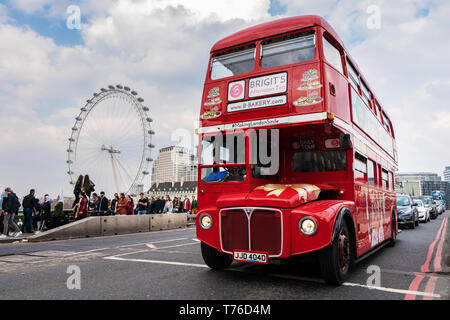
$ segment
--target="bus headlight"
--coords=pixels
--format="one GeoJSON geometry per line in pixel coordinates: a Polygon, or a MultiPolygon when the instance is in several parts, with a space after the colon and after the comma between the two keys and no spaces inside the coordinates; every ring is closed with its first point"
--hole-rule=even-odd
{"type": "Polygon", "coordinates": [[[207,230],[211,228],[213,223],[211,216],[207,214],[203,214],[200,218],[200,226],[205,230],[207,230]]]}
{"type": "Polygon", "coordinates": [[[315,234],[317,230],[317,224],[315,220],[311,217],[304,217],[299,221],[298,226],[299,230],[304,234],[308,236],[311,236],[315,234]]]}

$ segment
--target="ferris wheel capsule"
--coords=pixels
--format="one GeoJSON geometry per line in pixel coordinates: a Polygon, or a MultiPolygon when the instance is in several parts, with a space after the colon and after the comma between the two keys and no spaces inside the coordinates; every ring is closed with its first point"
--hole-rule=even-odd
{"type": "Polygon", "coordinates": [[[113,85],[109,85],[108,87],[109,89],[114,90],[115,88],[113,85]]]}
{"type": "Polygon", "coordinates": [[[143,101],[144,103],[144,99],[140,98],[137,99],[137,100],[142,103],[143,101]]]}
{"type": "Polygon", "coordinates": [[[148,117],[146,120],[147,122],[152,123],[153,121],[154,120],[148,117]]]}
{"type": "Polygon", "coordinates": [[[116,88],[122,90],[123,88],[123,86],[121,85],[116,85],[116,88]]]}
{"type": "Polygon", "coordinates": [[[124,89],[126,91],[130,91],[131,89],[129,87],[125,86],[124,89]]]}

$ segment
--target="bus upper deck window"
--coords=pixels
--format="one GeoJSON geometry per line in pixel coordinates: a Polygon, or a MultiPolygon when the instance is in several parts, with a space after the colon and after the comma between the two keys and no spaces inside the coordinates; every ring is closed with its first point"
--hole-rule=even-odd
{"type": "Polygon", "coordinates": [[[268,40],[262,42],[261,53],[261,60],[262,68],[270,68],[308,61],[313,59],[315,55],[315,33],[311,31],[298,34],[290,35],[268,40]]]}
{"type": "Polygon", "coordinates": [[[361,90],[362,88],[362,95],[364,100],[370,108],[372,108],[371,99],[371,94],[367,86],[364,82],[360,82],[362,83],[361,90]]]}
{"type": "Polygon", "coordinates": [[[231,50],[221,53],[217,54],[212,57],[211,66],[211,79],[216,80],[241,74],[247,73],[253,71],[255,64],[255,54],[256,46],[252,45],[231,50]]]}
{"type": "Polygon", "coordinates": [[[332,44],[325,38],[323,38],[323,45],[324,55],[327,61],[335,68],[344,75],[341,55],[340,51],[332,44]]]}
{"type": "Polygon", "coordinates": [[[349,78],[354,86],[355,88],[359,88],[359,75],[355,68],[354,68],[352,63],[347,58],[347,67],[349,78]]]}

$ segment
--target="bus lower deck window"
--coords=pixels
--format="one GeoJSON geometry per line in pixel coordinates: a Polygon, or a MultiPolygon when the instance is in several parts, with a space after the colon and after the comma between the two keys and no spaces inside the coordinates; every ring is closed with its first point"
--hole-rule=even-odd
{"type": "Polygon", "coordinates": [[[347,167],[347,158],[345,150],[334,150],[330,151],[302,152],[294,154],[294,172],[325,172],[342,171],[346,171],[347,167]]]}

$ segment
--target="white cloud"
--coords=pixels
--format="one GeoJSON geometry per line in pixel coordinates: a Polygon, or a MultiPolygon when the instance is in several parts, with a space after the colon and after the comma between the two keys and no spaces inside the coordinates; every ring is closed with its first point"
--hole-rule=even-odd
{"type": "MultiPolygon", "coordinates": [[[[0,5],[0,107],[2,114],[0,121],[0,148],[12,151],[5,157],[0,158],[0,183],[19,187],[22,194],[32,185],[43,192],[57,193],[63,187],[68,190],[65,159],[70,130],[79,109],[94,91],[111,84],[129,85],[140,93],[150,107],[156,133],[154,143],[159,147],[168,146],[173,131],[181,127],[192,131],[194,122],[198,119],[203,82],[210,48],[219,39],[243,28],[268,20],[269,0],[253,1],[187,1],[177,0],[133,1],[127,0],[79,1],[82,15],[87,15],[88,23],[82,29],[83,46],[62,47],[27,27],[10,26],[7,7],[0,5]]],[[[335,0],[315,1],[278,0],[287,7],[287,15],[319,14],[327,18],[344,40],[377,95],[392,118],[396,130],[402,171],[440,171],[450,160],[450,151],[442,147],[442,139],[450,135],[449,120],[449,68],[439,57],[450,50],[449,45],[445,40],[450,27],[446,14],[449,10],[449,4],[438,1],[366,1],[335,0]],[[381,30],[368,30],[366,26],[368,5],[380,4],[382,19],[381,30]],[[423,152],[424,148],[439,151],[440,156],[431,157],[423,152]],[[419,13],[430,6],[429,17],[420,17],[419,13]]],[[[65,9],[72,2],[55,0],[29,1],[8,1],[10,6],[30,14],[58,17],[66,17],[65,9]]]]}

